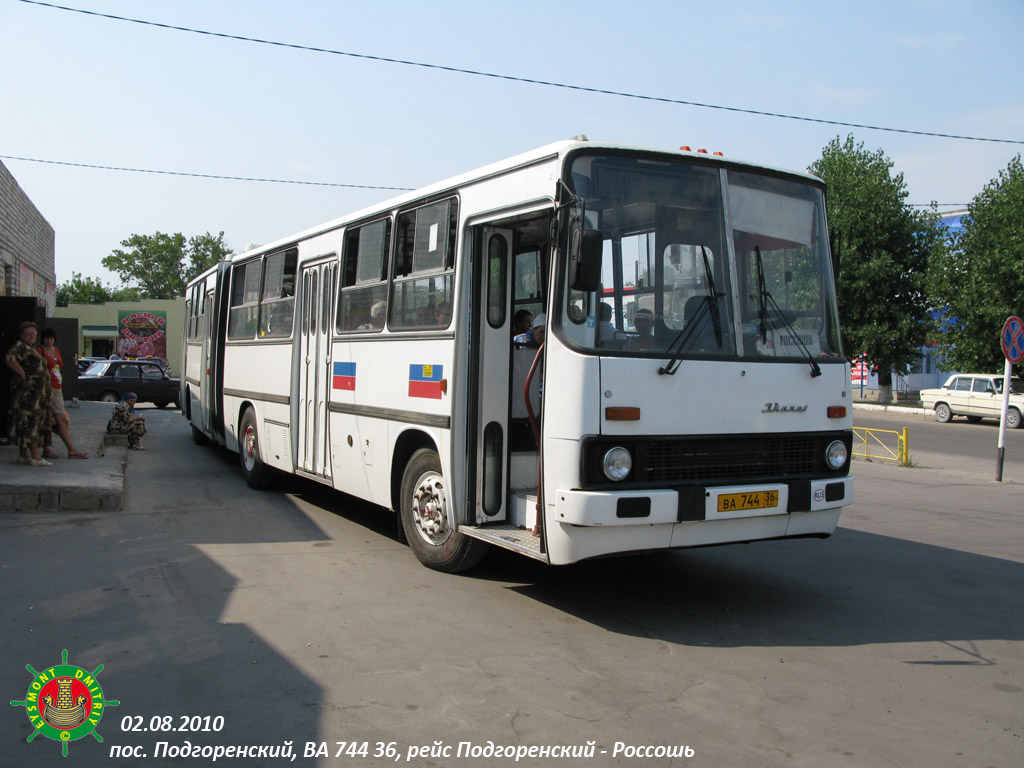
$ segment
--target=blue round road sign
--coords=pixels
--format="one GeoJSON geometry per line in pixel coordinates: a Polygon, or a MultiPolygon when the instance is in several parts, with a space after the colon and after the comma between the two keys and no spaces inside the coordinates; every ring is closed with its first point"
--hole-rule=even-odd
{"type": "Polygon", "coordinates": [[[1024,359],[1024,322],[1018,317],[1012,316],[1005,322],[1001,336],[1001,347],[1007,359],[1014,364],[1020,364],[1024,359]]]}

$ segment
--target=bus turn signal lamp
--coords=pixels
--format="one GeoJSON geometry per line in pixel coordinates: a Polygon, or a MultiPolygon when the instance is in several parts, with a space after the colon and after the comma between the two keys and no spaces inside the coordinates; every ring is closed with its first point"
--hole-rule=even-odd
{"type": "Polygon", "coordinates": [[[827,409],[827,414],[828,418],[845,418],[847,411],[845,406],[829,406],[827,409]]]}
{"type": "Polygon", "coordinates": [[[608,407],[605,411],[605,416],[608,421],[640,421],[640,409],[635,407],[608,407]]]}

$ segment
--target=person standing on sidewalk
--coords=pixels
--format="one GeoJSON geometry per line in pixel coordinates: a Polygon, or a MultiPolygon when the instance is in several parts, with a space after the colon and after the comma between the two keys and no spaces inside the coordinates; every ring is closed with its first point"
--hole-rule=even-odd
{"type": "MultiPolygon", "coordinates": [[[[64,406],[61,369],[63,363],[59,348],[56,347],[56,330],[48,326],[42,332],[42,346],[37,348],[37,352],[44,358],[50,378],[51,394],[51,408],[54,422],[53,429],[61,438],[68,450],[68,459],[88,459],[88,454],[77,449],[70,438],[70,421],[64,406]]],[[[51,446],[51,437],[45,440],[44,458],[49,459],[58,458],[51,446]]]]}
{"type": "Polygon", "coordinates": [[[11,418],[14,433],[19,445],[19,463],[42,467],[54,465],[40,455],[45,435],[50,429],[52,422],[50,380],[44,359],[34,348],[38,330],[34,322],[25,322],[20,325],[20,338],[9,350],[5,359],[6,364],[14,373],[11,395],[11,418]]]}

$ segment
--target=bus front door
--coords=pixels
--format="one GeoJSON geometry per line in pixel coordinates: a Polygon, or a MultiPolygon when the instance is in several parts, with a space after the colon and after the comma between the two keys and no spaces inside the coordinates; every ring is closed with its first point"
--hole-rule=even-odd
{"type": "Polygon", "coordinates": [[[507,522],[509,395],[512,324],[510,295],[513,245],[513,233],[509,230],[482,227],[482,267],[479,271],[479,293],[481,297],[483,321],[480,325],[478,345],[478,414],[475,439],[476,449],[475,475],[476,523],[481,524],[507,522]]]}
{"type": "Polygon", "coordinates": [[[337,281],[337,262],[331,260],[305,265],[301,273],[302,304],[298,335],[300,347],[298,351],[299,370],[296,466],[301,471],[327,479],[331,478],[328,426],[328,405],[331,377],[331,355],[330,338],[332,323],[332,310],[337,281]]]}

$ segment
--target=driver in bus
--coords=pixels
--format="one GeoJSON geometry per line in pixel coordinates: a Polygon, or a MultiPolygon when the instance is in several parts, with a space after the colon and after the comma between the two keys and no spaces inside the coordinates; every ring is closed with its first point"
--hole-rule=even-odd
{"type": "Polygon", "coordinates": [[[627,342],[627,348],[631,350],[638,350],[653,349],[658,346],[657,341],[653,334],[654,320],[654,314],[650,309],[642,308],[636,311],[633,321],[638,335],[630,338],[627,342]]]}

